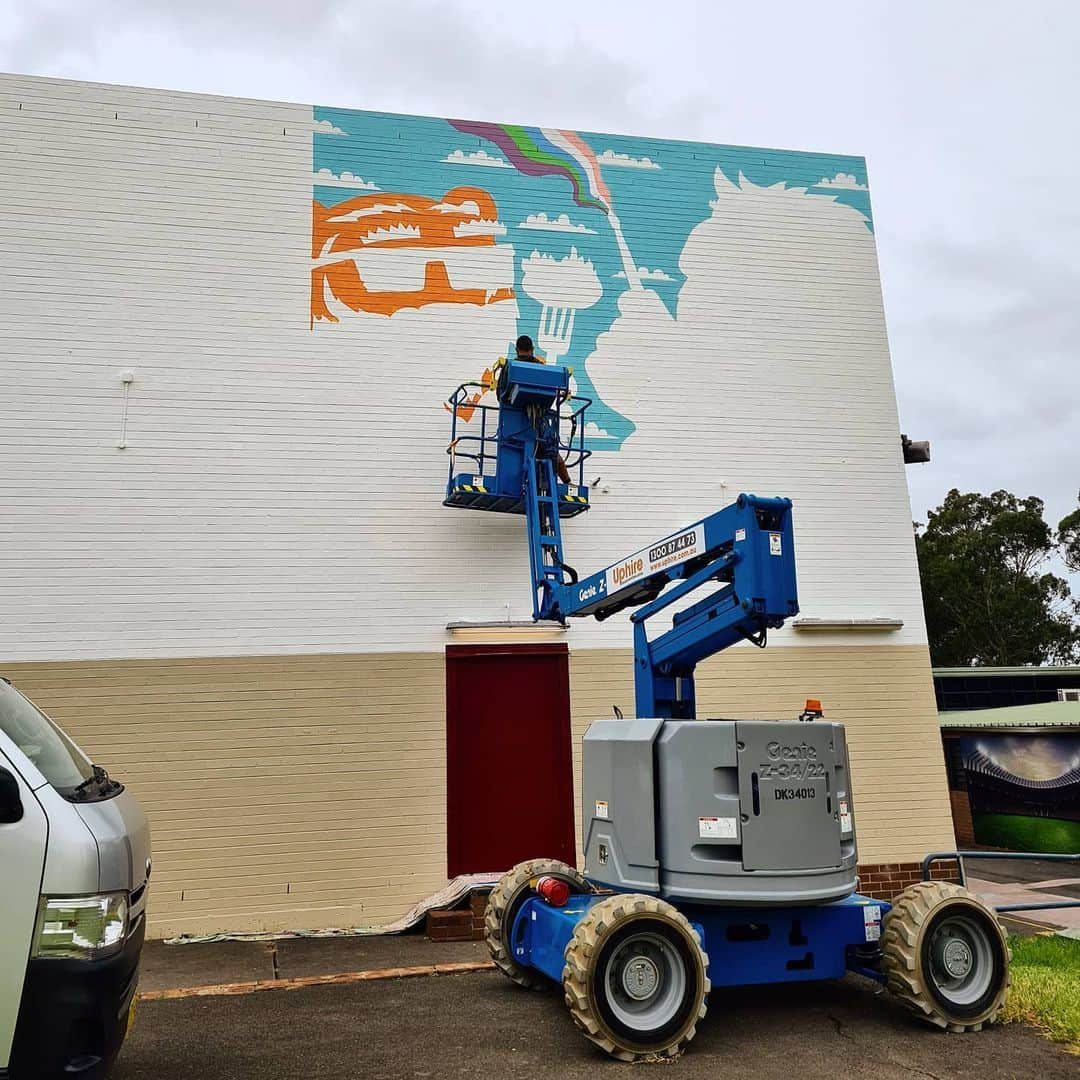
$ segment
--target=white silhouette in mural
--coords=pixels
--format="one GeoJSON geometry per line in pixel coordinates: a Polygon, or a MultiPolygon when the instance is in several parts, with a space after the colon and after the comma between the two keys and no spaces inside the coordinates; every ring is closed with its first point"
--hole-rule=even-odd
{"type": "Polygon", "coordinates": [[[537,344],[549,361],[556,363],[570,351],[576,311],[593,306],[602,296],[603,288],[591,261],[580,256],[574,247],[568,255],[560,259],[534,250],[530,256],[522,261],[523,276],[522,291],[541,305],[537,344]]]}
{"type": "MultiPolygon", "coordinates": [[[[828,357],[831,372],[857,371],[867,360],[852,344],[851,323],[860,313],[880,311],[873,239],[864,214],[830,194],[808,194],[807,188],[782,182],[758,186],[739,173],[734,181],[716,167],[708,215],[689,232],[678,263],[684,278],[673,317],[656,291],[646,286],[620,294],[617,315],[585,361],[598,395],[621,415],[634,417],[636,431],[624,442],[619,460],[639,468],[663,447],[671,420],[661,409],[644,407],[643,400],[657,401],[679,379],[707,377],[711,368],[728,373],[722,396],[729,416],[737,417],[761,407],[761,385],[770,364],[784,365],[790,385],[796,385],[792,370],[809,371],[814,357],[828,357]],[[799,259],[791,258],[792,231],[798,229],[799,259]]],[[[737,424],[729,441],[722,424],[713,437],[730,462],[730,474],[757,482],[752,448],[739,444],[737,424]]],[[[714,423],[716,396],[691,394],[678,404],[685,430],[706,430],[714,423]]],[[[773,407],[797,412],[798,394],[786,401],[773,401],[773,407]]]]}

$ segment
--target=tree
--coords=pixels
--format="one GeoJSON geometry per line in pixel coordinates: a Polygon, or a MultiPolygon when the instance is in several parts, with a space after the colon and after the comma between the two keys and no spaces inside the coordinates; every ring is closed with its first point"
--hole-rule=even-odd
{"type": "Polygon", "coordinates": [[[1019,498],[1004,490],[985,495],[952,490],[938,509],[929,513],[925,527],[916,525],[916,542],[932,660],[934,666],[1005,666],[1069,662],[1080,656],[1080,628],[1074,620],[1080,607],[1072,598],[1067,581],[1045,570],[1048,560],[1060,549],[1066,560],[1080,555],[1080,511],[1061,521],[1056,534],[1043,519],[1044,502],[1036,497],[1019,498]]]}
{"type": "MultiPolygon", "coordinates": [[[[1058,541],[1064,561],[1069,570],[1080,573],[1080,507],[1062,519],[1058,526],[1058,541]]],[[[1080,492],[1077,499],[1080,501],[1080,492]]]]}

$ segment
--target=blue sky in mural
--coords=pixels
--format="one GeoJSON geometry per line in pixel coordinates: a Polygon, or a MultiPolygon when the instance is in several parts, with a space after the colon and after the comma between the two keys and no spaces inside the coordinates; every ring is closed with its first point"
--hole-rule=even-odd
{"type": "MultiPolygon", "coordinates": [[[[574,369],[579,392],[595,401],[589,416],[607,436],[589,439],[593,450],[617,450],[634,428],[632,420],[614,411],[596,395],[586,364],[598,338],[618,316],[617,299],[627,286],[614,233],[603,211],[574,204],[570,183],[562,176],[529,177],[510,167],[483,166],[444,160],[456,151],[502,159],[499,149],[485,140],[459,132],[442,119],[316,107],[315,121],[330,123],[345,135],[317,133],[313,135],[313,171],[328,169],[337,176],[346,170],[386,193],[404,193],[438,197],[456,186],[476,186],[491,192],[508,232],[501,242],[513,244],[515,255],[515,288],[518,298],[518,332],[537,337],[542,306],[522,290],[523,260],[536,251],[562,259],[573,250],[592,263],[603,289],[600,300],[576,313],[570,351],[559,359],[574,369]],[[562,232],[525,227],[529,216],[543,214],[551,223],[565,214],[568,224],[562,232]]],[[[656,292],[675,316],[679,290],[685,280],[679,269],[680,254],[692,229],[710,216],[710,200],[715,198],[714,172],[718,165],[734,183],[741,173],[755,185],[782,183],[832,197],[859,210],[873,228],[863,158],[656,140],[582,132],[581,136],[598,156],[608,151],[637,160],[647,158],[659,168],[603,165],[603,174],[636,266],[646,269],[644,284],[656,292]]],[[[361,188],[314,185],[314,198],[327,207],[363,193],[361,188]]],[[[497,357],[476,357],[477,371],[462,371],[461,378],[473,378],[497,357]]]]}

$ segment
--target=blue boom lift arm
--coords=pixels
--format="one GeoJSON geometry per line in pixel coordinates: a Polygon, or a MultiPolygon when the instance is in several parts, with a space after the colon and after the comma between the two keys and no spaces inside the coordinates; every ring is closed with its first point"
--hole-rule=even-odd
{"type": "Polygon", "coordinates": [[[588,489],[581,481],[588,452],[584,445],[584,414],[590,402],[570,397],[568,368],[512,359],[505,366],[500,383],[497,428],[490,437],[481,413],[481,435],[457,436],[457,422],[467,390],[460,387],[449,403],[454,417],[446,506],[525,514],[534,594],[534,619],[559,621],[591,615],[600,620],[634,606],[635,706],[638,717],[693,719],[695,715],[694,671],[698,662],[744,639],[764,648],[768,633],[798,612],[790,499],[741,494],[733,504],[583,579],[564,560],[560,520],[588,509],[588,489]],[[646,621],[705,586],[715,586],[706,597],[673,614],[671,628],[649,640],[646,621]],[[481,471],[456,474],[454,461],[467,439],[475,445],[465,454],[481,471]],[[578,485],[558,483],[555,460],[562,456],[578,473],[578,485]],[[570,438],[563,440],[559,425],[570,420],[570,438]],[[485,474],[485,463],[495,461],[495,477],[485,474]],[[569,401],[570,416],[559,415],[569,401]]]}
{"type": "Polygon", "coordinates": [[[741,494],[736,502],[576,583],[552,587],[544,593],[550,619],[592,615],[600,620],[628,607],[641,607],[631,617],[634,627],[636,716],[688,719],[695,717],[694,670],[698,662],[744,639],[764,648],[768,630],[778,628],[798,611],[790,499],[741,494]],[[671,628],[649,640],[646,622],[705,586],[715,586],[708,595],[673,615],[671,628]]]}

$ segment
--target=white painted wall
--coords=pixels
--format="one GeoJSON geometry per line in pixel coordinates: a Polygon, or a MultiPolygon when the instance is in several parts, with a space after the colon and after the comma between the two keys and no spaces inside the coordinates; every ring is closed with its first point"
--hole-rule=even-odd
{"type": "MultiPolygon", "coordinates": [[[[515,303],[433,307],[310,327],[312,107],[4,76],[0,78],[0,557],[0,659],[19,660],[442,649],[448,620],[526,617],[531,609],[523,520],[443,509],[448,417],[437,405],[460,380],[476,377],[515,334],[515,303]],[[126,449],[118,449],[123,397],[121,371],[132,370],[126,449]]],[[[620,453],[597,455],[590,470],[611,487],[564,530],[570,562],[588,572],[730,501],[741,489],[793,497],[803,614],[819,618],[893,617],[905,621],[899,633],[858,636],[859,644],[921,644],[925,639],[873,236],[850,207],[773,188],[736,187],[722,178],[681,256],[686,276],[676,320],[648,293],[626,294],[621,317],[600,340],[588,368],[612,405],[631,408],[639,427],[620,453]]],[[[573,646],[628,645],[627,625],[575,624],[573,646]]],[[[835,644],[848,638],[784,630],[776,643],[835,644]]]]}

